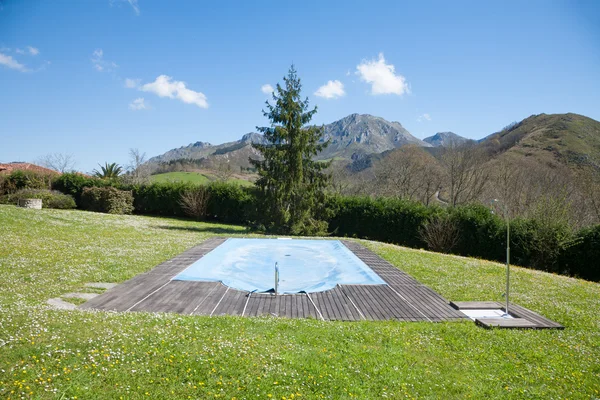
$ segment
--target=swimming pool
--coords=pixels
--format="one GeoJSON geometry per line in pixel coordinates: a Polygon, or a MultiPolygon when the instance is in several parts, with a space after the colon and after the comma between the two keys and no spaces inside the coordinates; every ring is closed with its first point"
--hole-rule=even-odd
{"type": "Polygon", "coordinates": [[[275,282],[275,266],[277,262],[279,272],[278,293],[318,292],[331,289],[340,284],[380,285],[385,283],[379,276],[351,251],[338,240],[282,239],[252,239],[230,238],[173,278],[173,280],[198,281],[220,281],[226,285],[239,290],[248,291],[266,292],[274,290],[275,282]]]}

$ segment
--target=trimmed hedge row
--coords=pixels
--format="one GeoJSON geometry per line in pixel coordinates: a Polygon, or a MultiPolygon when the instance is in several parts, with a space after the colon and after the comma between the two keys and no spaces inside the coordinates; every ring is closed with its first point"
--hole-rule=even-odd
{"type": "MultiPolygon", "coordinates": [[[[54,183],[54,188],[68,194],[72,195],[80,208],[85,208],[82,202],[82,194],[85,187],[101,187],[112,186],[121,190],[131,191],[135,213],[149,215],[157,215],[175,217],[187,217],[181,205],[181,195],[186,191],[195,187],[193,183],[158,183],[143,185],[126,185],[95,178],[90,178],[77,174],[66,173],[60,176],[54,183]]],[[[256,218],[256,200],[255,189],[221,182],[212,182],[206,186],[210,197],[207,208],[207,219],[223,222],[238,224],[251,224],[256,218]]]]}
{"type": "MultiPolygon", "coordinates": [[[[427,247],[419,232],[422,226],[432,218],[447,215],[456,225],[460,235],[451,252],[455,254],[504,262],[506,255],[506,225],[504,220],[482,205],[472,205],[453,208],[441,208],[401,199],[357,197],[330,197],[327,201],[327,218],[332,235],[370,239],[417,248],[427,247]]],[[[572,275],[591,280],[600,281],[600,225],[574,234],[564,225],[544,225],[534,220],[516,219],[511,222],[511,263],[547,271],[572,275]]],[[[213,182],[206,186],[210,196],[207,208],[208,219],[237,224],[251,225],[260,223],[260,205],[255,189],[224,183],[213,182]]],[[[185,217],[180,202],[182,193],[191,188],[193,184],[173,183],[162,183],[136,186],[117,185],[118,189],[131,190],[136,213],[144,214],[185,217]]],[[[55,188],[74,196],[80,206],[81,191],[87,186],[106,186],[106,181],[69,174],[65,174],[55,181],[55,188]]]]}

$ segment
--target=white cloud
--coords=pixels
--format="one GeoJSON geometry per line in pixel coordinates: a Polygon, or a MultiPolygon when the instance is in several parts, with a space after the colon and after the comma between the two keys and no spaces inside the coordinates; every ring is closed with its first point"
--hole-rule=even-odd
{"type": "Polygon", "coordinates": [[[11,69],[17,70],[23,72],[29,72],[28,68],[24,65],[15,60],[12,56],[1,53],[0,54],[0,65],[3,65],[11,69]]]}
{"type": "Polygon", "coordinates": [[[106,71],[109,72],[118,67],[118,65],[111,61],[104,60],[103,53],[103,49],[96,49],[92,54],[91,60],[94,67],[97,71],[102,72],[106,71]]]}
{"type": "Polygon", "coordinates": [[[127,0],[130,5],[133,9],[136,15],[139,16],[140,14],[140,10],[138,4],[138,0],[127,0]]]}
{"type": "Polygon", "coordinates": [[[428,113],[424,113],[424,114],[418,116],[417,118],[417,122],[427,121],[431,121],[431,117],[428,113]]]}
{"type": "Polygon", "coordinates": [[[326,84],[318,88],[314,94],[319,97],[322,97],[328,99],[333,99],[341,97],[345,95],[344,87],[342,83],[338,80],[333,81],[329,80],[326,84]]]}
{"type": "Polygon", "coordinates": [[[274,89],[272,85],[268,84],[265,84],[261,86],[261,89],[262,93],[266,94],[270,94],[274,92],[274,89]]]}
{"type": "Polygon", "coordinates": [[[361,80],[371,84],[371,94],[375,95],[386,94],[392,94],[401,95],[411,92],[407,84],[404,76],[396,74],[394,65],[390,64],[386,64],[383,53],[380,53],[377,60],[365,60],[356,67],[356,74],[359,75],[361,80]]]}
{"type": "Polygon", "coordinates": [[[27,49],[30,55],[35,56],[39,54],[39,49],[36,48],[31,46],[27,46],[27,49]]]}
{"type": "Polygon", "coordinates": [[[112,7],[115,3],[119,3],[119,7],[121,3],[128,3],[132,8],[137,17],[138,16],[140,15],[140,9],[138,4],[138,0],[109,0],[109,5],[112,7]]]}
{"type": "Polygon", "coordinates": [[[145,102],[145,99],[141,97],[136,99],[129,104],[129,108],[132,110],[143,110],[148,108],[145,102]]]}
{"type": "Polygon", "coordinates": [[[138,88],[140,85],[141,80],[140,79],[136,79],[126,78],[125,81],[125,87],[128,88],[138,88]]]}
{"type": "Polygon", "coordinates": [[[208,108],[208,104],[206,96],[202,92],[197,92],[187,88],[185,83],[181,81],[174,81],[171,77],[164,75],[159,75],[154,82],[145,84],[140,87],[140,90],[153,93],[161,97],[176,98],[187,104],[194,104],[201,108],[208,108]]]}

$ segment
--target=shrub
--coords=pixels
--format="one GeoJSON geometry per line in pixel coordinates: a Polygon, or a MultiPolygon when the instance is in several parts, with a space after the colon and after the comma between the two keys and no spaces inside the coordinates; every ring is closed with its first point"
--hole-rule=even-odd
{"type": "Polygon", "coordinates": [[[128,191],[119,190],[113,187],[87,187],[83,189],[81,197],[81,207],[86,210],[116,214],[131,214],[134,208],[133,203],[133,197],[132,192],[128,191]]]}
{"type": "Polygon", "coordinates": [[[206,215],[208,203],[210,196],[209,192],[206,187],[200,186],[193,189],[188,189],[181,194],[180,204],[184,212],[189,216],[199,220],[204,219],[206,215]]]}
{"type": "Polygon", "coordinates": [[[88,177],[78,173],[65,173],[53,181],[52,188],[66,194],[72,195],[79,207],[81,207],[81,197],[84,187],[104,187],[111,184],[100,179],[88,177]]]}
{"type": "Polygon", "coordinates": [[[53,175],[31,171],[17,170],[9,174],[3,176],[2,180],[0,180],[0,194],[11,194],[23,189],[50,189],[54,179],[53,175]]]}
{"type": "Polygon", "coordinates": [[[44,189],[23,189],[12,194],[3,196],[1,203],[18,203],[19,200],[24,199],[41,199],[43,208],[66,209],[72,209],[77,207],[72,196],[63,194],[61,192],[44,189]]]}
{"type": "Polygon", "coordinates": [[[419,233],[421,237],[427,245],[430,250],[444,253],[448,253],[457,245],[459,238],[459,233],[458,224],[455,218],[447,214],[441,214],[439,215],[432,216],[419,228],[419,233]]]}
{"type": "Polygon", "coordinates": [[[586,228],[582,230],[577,234],[575,243],[564,251],[561,255],[559,262],[560,266],[562,272],[585,279],[598,282],[600,278],[600,224],[590,228],[586,228]]]}

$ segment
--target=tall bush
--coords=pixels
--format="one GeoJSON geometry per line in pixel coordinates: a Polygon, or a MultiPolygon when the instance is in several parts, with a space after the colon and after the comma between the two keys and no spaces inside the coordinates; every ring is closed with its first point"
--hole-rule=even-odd
{"type": "Polygon", "coordinates": [[[134,208],[132,192],[128,191],[119,190],[113,187],[87,187],[83,189],[81,197],[81,207],[86,210],[90,211],[103,212],[113,214],[131,214],[134,208]]]}
{"type": "Polygon", "coordinates": [[[206,217],[208,202],[211,196],[205,186],[198,186],[197,188],[186,190],[181,195],[180,204],[184,212],[189,216],[196,219],[201,220],[206,217]]]}

